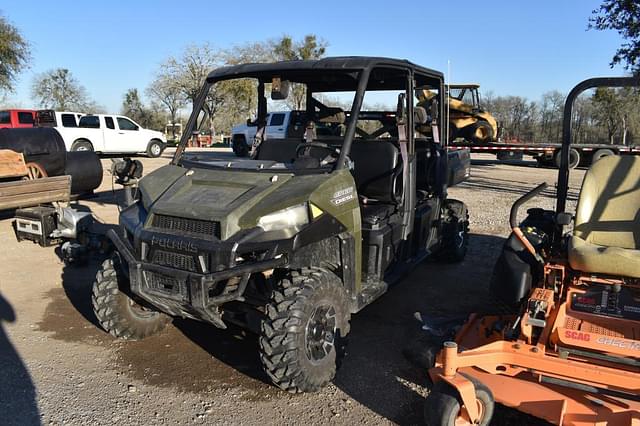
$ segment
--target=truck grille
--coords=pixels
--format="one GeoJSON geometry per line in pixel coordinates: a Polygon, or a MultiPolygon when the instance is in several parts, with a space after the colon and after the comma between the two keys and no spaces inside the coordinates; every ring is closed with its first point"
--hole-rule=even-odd
{"type": "Polygon", "coordinates": [[[220,223],[216,221],[209,221],[194,219],[177,217],[165,215],[154,215],[152,226],[156,228],[198,235],[201,236],[220,238],[220,223]]]}
{"type": "Polygon", "coordinates": [[[168,252],[160,250],[156,250],[154,253],[152,262],[155,264],[193,272],[196,272],[196,265],[195,260],[193,256],[185,255],[177,253],[168,252]]]}

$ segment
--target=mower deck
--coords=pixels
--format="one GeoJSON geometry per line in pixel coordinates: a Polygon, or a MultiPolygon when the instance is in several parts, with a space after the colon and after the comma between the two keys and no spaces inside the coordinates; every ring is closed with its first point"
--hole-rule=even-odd
{"type": "MultiPolygon", "coordinates": [[[[429,370],[433,381],[444,380],[459,390],[464,402],[469,377],[475,378],[490,388],[497,402],[559,425],[640,425],[640,365],[636,359],[640,349],[640,326],[634,321],[573,311],[565,301],[549,311],[549,321],[541,332],[537,344],[521,340],[507,340],[505,334],[512,324],[518,324],[515,316],[472,316],[456,337],[456,344],[449,344],[439,356],[437,367],[429,370]]],[[[570,289],[568,300],[584,300],[570,297],[574,294],[581,295],[584,291],[570,289]]],[[[544,296],[543,292],[533,292],[532,299],[544,296]]],[[[473,398],[470,391],[467,398],[473,398]]]]}

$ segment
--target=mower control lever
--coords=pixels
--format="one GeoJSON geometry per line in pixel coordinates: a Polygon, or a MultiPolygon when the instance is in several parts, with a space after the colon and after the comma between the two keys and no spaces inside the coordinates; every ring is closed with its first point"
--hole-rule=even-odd
{"type": "Polygon", "coordinates": [[[522,204],[523,204],[531,199],[547,188],[548,184],[544,182],[539,185],[518,199],[513,205],[510,212],[510,224],[512,229],[518,227],[517,219],[517,215],[518,211],[522,204]]]}
{"type": "Polygon", "coordinates": [[[519,227],[517,221],[517,213],[522,204],[523,204],[547,188],[548,184],[544,182],[539,185],[518,199],[512,206],[510,214],[510,224],[514,234],[532,256],[534,256],[537,261],[544,264],[542,257],[538,253],[519,227]]]}

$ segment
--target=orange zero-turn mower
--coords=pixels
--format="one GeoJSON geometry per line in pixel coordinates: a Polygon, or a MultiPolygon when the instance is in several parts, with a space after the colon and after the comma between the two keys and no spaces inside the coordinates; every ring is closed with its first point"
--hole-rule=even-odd
{"type": "Polygon", "coordinates": [[[490,424],[495,401],[558,425],[640,425],[640,156],[610,156],[595,162],[585,174],[574,218],[565,212],[569,178],[568,157],[571,140],[571,111],[575,98],[585,90],[596,87],[623,87],[639,85],[639,78],[595,78],[580,83],[568,94],[564,112],[562,158],[558,179],[556,211],[529,208],[527,218],[518,226],[516,220],[518,208],[545,188],[543,183],[517,201],[511,211],[512,234],[505,244],[496,265],[490,288],[501,306],[498,314],[473,314],[438,354],[435,366],[428,371],[434,385],[424,404],[425,418],[428,425],[490,424]],[[573,220],[573,231],[564,231],[573,220]]]}

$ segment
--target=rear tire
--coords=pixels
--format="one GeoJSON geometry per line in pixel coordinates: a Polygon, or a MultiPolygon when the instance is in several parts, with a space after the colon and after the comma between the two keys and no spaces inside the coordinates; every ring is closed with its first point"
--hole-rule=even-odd
{"type": "Polygon", "coordinates": [[[94,151],[93,145],[89,141],[85,140],[80,140],[76,141],[72,144],[71,151],[94,151]]]}
{"type": "Polygon", "coordinates": [[[171,318],[164,314],[156,311],[148,310],[137,303],[120,289],[126,279],[120,267],[119,259],[115,256],[105,261],[96,276],[92,291],[92,304],[94,313],[100,324],[104,329],[115,337],[128,340],[139,340],[158,333],[170,322],[171,318]]]}
{"type": "Polygon", "coordinates": [[[155,158],[159,157],[162,153],[163,152],[163,148],[162,143],[156,140],[153,140],[149,142],[146,152],[147,156],[151,158],[155,158]]]}
{"type": "MultiPolygon", "coordinates": [[[[569,168],[572,169],[576,168],[579,165],[581,157],[579,151],[573,148],[571,148],[569,152],[569,168]]],[[[555,164],[558,169],[561,165],[561,150],[558,150],[555,155],[555,164]]]]}
{"type": "Polygon", "coordinates": [[[592,164],[601,159],[605,157],[615,155],[614,151],[613,151],[609,149],[600,149],[595,152],[592,157],[592,161],[591,164],[592,164]]]}
{"type": "Polygon", "coordinates": [[[466,135],[468,140],[477,145],[485,145],[492,141],[493,141],[495,135],[493,129],[489,123],[485,121],[478,121],[465,128],[466,135]]]}
{"type": "MultiPolygon", "coordinates": [[[[455,426],[456,420],[460,420],[462,404],[458,392],[450,385],[443,381],[439,381],[434,386],[425,401],[424,408],[424,419],[426,424],[430,426],[455,426]]],[[[495,407],[495,401],[491,391],[485,385],[471,377],[467,377],[475,386],[476,399],[480,405],[481,415],[479,426],[488,426],[492,418],[495,407]]]]}
{"type": "Polygon", "coordinates": [[[244,135],[233,135],[232,140],[232,149],[234,153],[237,157],[247,157],[249,153],[249,149],[248,149],[244,135]]]}
{"type": "Polygon", "coordinates": [[[260,346],[260,357],[266,373],[275,385],[284,390],[293,393],[317,391],[324,387],[333,379],[342,359],[346,352],[346,336],[349,331],[350,312],[345,291],[338,277],[326,270],[315,268],[308,268],[301,271],[291,271],[273,291],[261,325],[260,346]]]}
{"type": "Polygon", "coordinates": [[[467,207],[463,202],[453,199],[449,199],[444,202],[442,209],[442,221],[443,221],[440,247],[435,256],[437,260],[447,263],[459,262],[463,260],[467,252],[469,236],[469,216],[467,207]]]}

